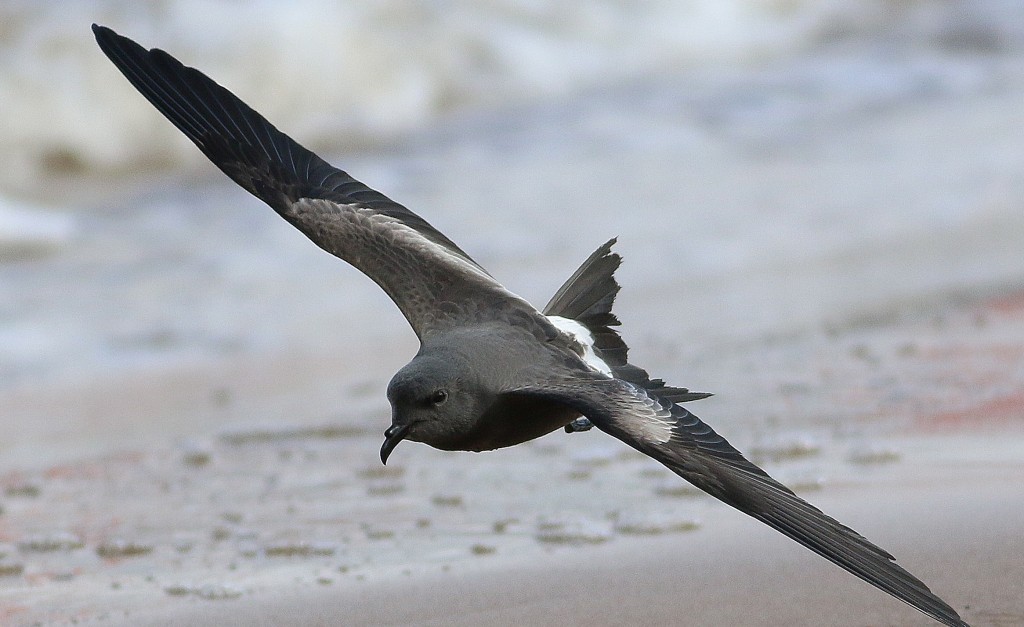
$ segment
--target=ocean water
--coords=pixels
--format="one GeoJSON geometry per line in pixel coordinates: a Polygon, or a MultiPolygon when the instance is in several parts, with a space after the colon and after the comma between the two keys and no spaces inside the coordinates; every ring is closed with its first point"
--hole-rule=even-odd
{"type": "Polygon", "coordinates": [[[259,98],[261,112],[298,135],[317,138],[316,148],[347,146],[356,141],[372,144],[427,124],[456,109],[497,107],[575,94],[587,88],[714,62],[759,62],[798,52],[826,38],[876,27],[902,11],[899,2],[868,1],[855,8],[836,0],[771,1],[759,0],[657,0],[644,3],[642,9],[621,0],[589,2],[552,2],[515,0],[395,2],[344,2],[309,0],[293,3],[190,0],[151,2],[85,0],[65,5],[9,0],[0,7],[0,91],[6,95],[0,142],[5,148],[1,185],[31,194],[31,177],[47,170],[121,172],[198,162],[193,151],[152,114],[147,103],[124,97],[123,81],[96,48],[87,26],[94,20],[130,35],[149,47],[163,47],[202,69],[246,98],[259,98]]]}
{"type": "MultiPolygon", "coordinates": [[[[340,385],[365,370],[392,372],[415,352],[415,339],[386,297],[366,278],[313,246],[265,207],[226,180],[121,77],[95,46],[88,24],[102,22],[148,46],[161,47],[225,84],[300,142],[426,217],[512,289],[540,306],[588,253],[614,235],[625,258],[618,308],[639,361],[678,385],[700,385],[694,360],[784,337],[814,333],[969,294],[1018,290],[1024,283],[1024,9],[1015,3],[771,1],[535,2],[164,2],[91,1],[57,4],[10,0],[0,6],[0,398],[124,377],[126,387],[141,373],[230,360],[272,364],[283,355],[357,355],[371,358],[335,375],[340,385]]],[[[60,410],[75,419],[73,401],[60,410]]]]}

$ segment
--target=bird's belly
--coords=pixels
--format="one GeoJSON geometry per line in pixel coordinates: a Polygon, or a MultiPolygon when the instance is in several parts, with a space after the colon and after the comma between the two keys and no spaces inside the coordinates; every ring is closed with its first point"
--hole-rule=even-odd
{"type": "Polygon", "coordinates": [[[500,401],[486,411],[469,434],[453,448],[459,450],[480,451],[491,450],[515,445],[534,439],[563,427],[579,416],[579,412],[562,405],[530,398],[513,398],[500,401]]]}

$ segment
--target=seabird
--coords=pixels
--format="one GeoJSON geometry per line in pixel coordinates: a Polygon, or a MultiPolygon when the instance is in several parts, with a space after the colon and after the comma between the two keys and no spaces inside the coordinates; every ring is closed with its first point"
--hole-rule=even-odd
{"type": "Polygon", "coordinates": [[[895,562],[891,555],[805,501],[754,464],[680,403],[708,396],[668,385],[627,361],[627,346],[613,328],[620,323],[611,310],[619,286],[613,276],[622,259],[611,250],[614,238],[594,252],[540,311],[502,285],[454,243],[413,212],[334,167],[281,132],[225,88],[160,49],[147,50],[106,27],[92,25],[99,46],[127,79],[226,175],[267,204],[321,248],[356,267],[383,288],[405,316],[420,341],[419,353],[391,379],[387,391],[393,414],[380,454],[383,463],[402,440],[421,442],[442,450],[482,451],[515,445],[563,428],[570,431],[596,427],[658,461],[705,492],[782,533],[853,574],[948,626],[966,626],[956,611],[895,562]]]}

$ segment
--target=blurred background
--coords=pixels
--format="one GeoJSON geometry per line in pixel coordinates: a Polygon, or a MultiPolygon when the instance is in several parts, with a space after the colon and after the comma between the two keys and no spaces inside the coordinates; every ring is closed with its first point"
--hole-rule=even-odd
{"type": "Polygon", "coordinates": [[[0,623],[51,624],[108,619],[133,624],[315,623],[299,617],[331,606],[354,622],[486,624],[479,612],[516,608],[510,590],[534,590],[533,616],[491,614],[493,624],[540,624],[569,611],[580,624],[677,622],[684,615],[695,624],[820,624],[825,604],[839,625],[906,624],[911,611],[684,484],[660,466],[599,432],[551,435],[509,450],[470,457],[404,443],[383,469],[376,454],[390,417],[385,385],[418,347],[401,314],[374,283],[320,249],[221,174],[122,77],[96,46],[89,25],[95,21],[208,73],[305,146],[428,219],[512,290],[540,307],[588,254],[614,235],[623,258],[617,305],[633,361],[673,384],[717,393],[692,409],[769,472],[887,549],[977,624],[1020,624],[1020,532],[1024,339],[1024,5],[1011,0],[444,0],[428,1],[0,0],[0,613],[0,623]],[[603,595],[579,572],[607,574],[603,595]]]}
{"type": "Polygon", "coordinates": [[[409,2],[82,1],[59,4],[4,0],[0,6],[0,407],[10,429],[0,449],[4,464],[95,452],[242,421],[323,420],[343,411],[377,428],[388,421],[382,393],[390,374],[416,352],[415,339],[396,310],[369,280],[321,251],[223,177],[133,89],[96,48],[88,24],[99,21],[149,47],[161,47],[222,83],[300,142],[429,219],[508,286],[540,306],[591,250],[614,235],[625,258],[619,309],[637,361],[676,384],[722,391],[749,384],[760,368],[727,361],[773,343],[811,337],[976,295],[1016,293],[1024,283],[1024,106],[1024,5],[1008,1],[683,0],[555,2],[509,0],[409,2]]]}

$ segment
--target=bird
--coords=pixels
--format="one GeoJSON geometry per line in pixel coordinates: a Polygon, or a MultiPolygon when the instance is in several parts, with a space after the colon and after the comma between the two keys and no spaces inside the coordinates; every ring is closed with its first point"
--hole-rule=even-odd
{"type": "Polygon", "coordinates": [[[893,556],[804,500],[745,457],[723,437],[682,405],[710,395],[670,385],[628,362],[628,347],[616,328],[621,323],[611,309],[620,287],[614,276],[622,258],[612,250],[615,238],[599,247],[540,310],[506,288],[458,246],[417,214],[331,165],[293,140],[221,85],[158,48],[148,49],[108,28],[92,24],[98,46],[129,82],[227,176],[265,203],[322,249],[352,265],[378,284],[402,312],[420,342],[419,350],[386,386],[392,419],[379,454],[384,464],[400,442],[408,440],[443,450],[484,451],[516,445],[561,429],[572,432],[595,427],[657,461],[699,489],[776,530],[833,563],[947,626],[967,626],[956,611],[895,561],[893,556]]]}

